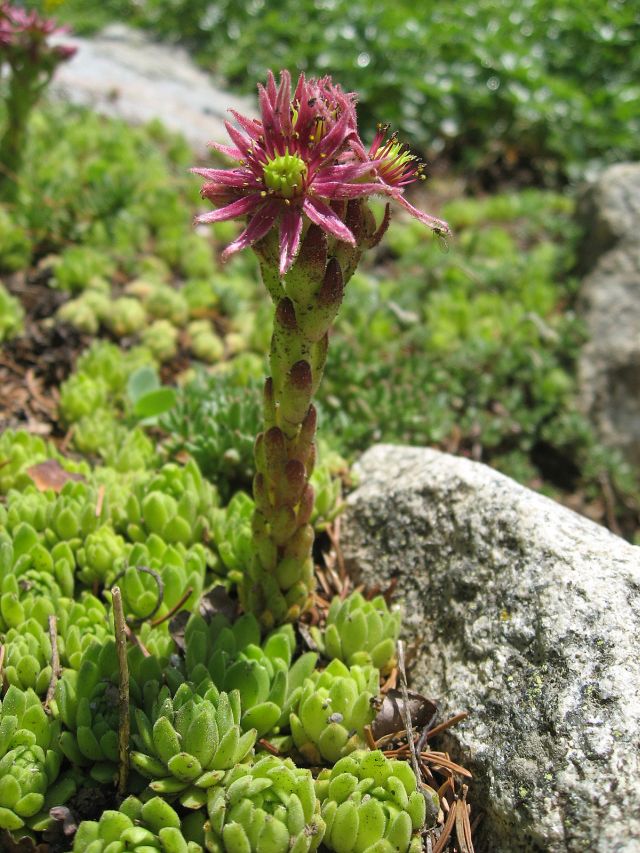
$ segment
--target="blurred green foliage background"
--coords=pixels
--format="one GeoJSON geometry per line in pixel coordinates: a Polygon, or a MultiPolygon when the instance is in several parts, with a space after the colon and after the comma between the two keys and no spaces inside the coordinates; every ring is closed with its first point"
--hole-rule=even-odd
{"type": "Polygon", "coordinates": [[[378,122],[390,123],[415,146],[427,154],[445,154],[456,163],[488,175],[516,173],[544,186],[581,175],[586,166],[640,155],[640,16],[637,3],[620,0],[441,0],[357,0],[209,0],[66,0],[56,12],[80,31],[90,31],[115,19],[138,25],[160,37],[187,44],[204,66],[241,91],[252,92],[267,68],[289,68],[329,74],[360,95],[360,119],[370,133],[378,122]]]}

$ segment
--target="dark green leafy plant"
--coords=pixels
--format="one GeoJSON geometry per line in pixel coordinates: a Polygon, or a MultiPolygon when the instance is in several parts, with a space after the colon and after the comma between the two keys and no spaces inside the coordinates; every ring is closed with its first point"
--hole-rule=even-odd
{"type": "Polygon", "coordinates": [[[168,449],[172,454],[184,450],[194,457],[205,476],[215,482],[225,500],[238,490],[250,488],[253,475],[253,446],[260,422],[260,382],[253,378],[245,385],[232,371],[210,375],[201,373],[179,393],[177,403],[160,423],[169,433],[168,449]]]}

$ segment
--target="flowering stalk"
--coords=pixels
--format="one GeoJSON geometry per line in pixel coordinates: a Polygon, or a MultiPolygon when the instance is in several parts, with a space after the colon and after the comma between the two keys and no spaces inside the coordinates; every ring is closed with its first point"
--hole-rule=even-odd
{"type": "Polygon", "coordinates": [[[10,71],[6,103],[6,127],[0,142],[0,199],[11,202],[15,199],[18,187],[16,179],[20,171],[24,155],[28,117],[49,82],[58,64],[72,57],[76,47],[47,44],[48,37],[63,32],[52,20],[42,18],[35,11],[27,12],[21,8],[3,2],[0,6],[0,59],[8,64],[10,71]]]}
{"type": "Polygon", "coordinates": [[[312,399],[319,386],[327,356],[329,330],[340,308],[346,287],[364,251],[379,242],[389,224],[389,204],[379,227],[366,199],[375,194],[394,199],[438,234],[448,234],[447,224],[416,209],[404,197],[404,187],[421,176],[421,166],[413,156],[381,127],[368,151],[358,136],[354,94],[346,94],[328,78],[306,80],[302,74],[292,95],[290,75],[283,70],[279,87],[270,73],[266,87],[259,86],[260,120],[233,114],[240,128],[226,124],[233,146],[213,145],[240,164],[232,169],[193,169],[207,180],[201,192],[217,209],[197,218],[202,224],[247,216],[246,229],[223,251],[223,258],[251,246],[259,259],[262,277],[276,309],[270,355],[271,376],[266,381],[264,393],[264,428],[257,438],[255,448],[256,471],[253,488],[256,507],[253,519],[254,555],[239,592],[244,609],[255,613],[266,628],[296,619],[310,604],[314,583],[311,516],[314,498],[309,479],[315,463],[316,412],[312,399]]]}

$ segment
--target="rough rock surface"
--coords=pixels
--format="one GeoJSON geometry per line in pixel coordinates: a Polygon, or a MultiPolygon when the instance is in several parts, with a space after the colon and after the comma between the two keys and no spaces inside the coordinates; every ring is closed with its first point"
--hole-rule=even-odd
{"type": "Polygon", "coordinates": [[[469,718],[450,731],[447,748],[474,772],[471,801],[484,813],[478,848],[486,853],[578,853],[638,853],[640,845],[640,550],[600,527],[481,464],[426,449],[380,445],[365,453],[357,467],[361,485],[349,498],[341,542],[348,567],[366,582],[382,584],[397,576],[399,597],[404,598],[406,636],[418,642],[418,658],[411,675],[414,686],[440,701],[443,715],[469,710],[469,718]]]}
{"type": "Polygon", "coordinates": [[[582,405],[591,417],[605,443],[621,450],[632,465],[640,464],[640,164],[621,164],[609,167],[585,194],[579,207],[579,217],[586,228],[586,236],[581,254],[581,266],[586,275],[581,285],[579,307],[587,328],[588,340],[580,357],[579,370],[582,405]]]}
{"type": "Polygon", "coordinates": [[[143,34],[121,24],[108,26],[101,34],[91,38],[64,37],[59,40],[78,46],[78,51],[72,60],[59,66],[51,88],[52,94],[78,104],[88,106],[99,112],[137,124],[159,118],[169,130],[182,133],[196,150],[204,153],[208,141],[229,142],[223,122],[229,118],[228,109],[233,108],[243,113],[255,111],[250,100],[231,95],[216,87],[211,77],[194,63],[184,49],[152,42],[143,34]]]}

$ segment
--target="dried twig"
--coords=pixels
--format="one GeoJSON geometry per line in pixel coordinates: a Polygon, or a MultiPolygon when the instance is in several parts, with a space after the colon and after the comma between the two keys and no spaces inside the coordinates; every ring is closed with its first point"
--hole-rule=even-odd
{"type": "Polygon", "coordinates": [[[190,585],[178,601],[166,614],[151,621],[151,626],[156,627],[173,617],[178,610],[184,605],[193,592],[193,589],[190,585]]]}
{"type": "Polygon", "coordinates": [[[105,493],[105,485],[101,484],[98,490],[95,511],[95,516],[100,518],[102,511],[105,493]]]}
{"type": "Polygon", "coordinates": [[[456,724],[468,716],[468,712],[462,712],[458,714],[430,729],[427,735],[427,739],[429,739],[435,735],[440,733],[456,724]]]}
{"type": "Polygon", "coordinates": [[[126,792],[129,768],[129,745],[130,729],[129,706],[129,676],[127,656],[127,646],[126,625],[122,602],[121,592],[119,586],[115,586],[111,589],[113,609],[116,645],[119,667],[119,717],[118,740],[118,794],[124,798],[126,792]]]}
{"type": "Polygon", "coordinates": [[[326,531],[335,552],[341,581],[346,581],[348,577],[345,566],[344,559],[340,543],[340,517],[338,516],[332,524],[327,526],[326,531]]]}
{"type": "Polygon", "coordinates": [[[473,843],[471,837],[471,829],[469,821],[469,807],[466,802],[467,786],[462,787],[462,796],[457,805],[456,814],[456,834],[458,843],[460,847],[460,853],[474,853],[473,843]]]}
{"type": "Polygon", "coordinates": [[[55,615],[51,614],[48,618],[48,628],[52,651],[51,656],[51,675],[44,706],[47,711],[54,697],[56,685],[60,674],[60,662],[57,638],[57,620],[55,615]]]}
{"type": "Polygon", "coordinates": [[[139,648],[144,658],[152,656],[151,654],[139,638],[135,633],[130,627],[131,626],[126,625],[126,634],[127,638],[131,643],[139,648]]]}
{"type": "Polygon", "coordinates": [[[445,824],[436,844],[433,848],[433,853],[442,853],[450,837],[454,827],[458,801],[454,801],[449,811],[445,824]]]}
{"type": "Polygon", "coordinates": [[[422,760],[426,761],[438,768],[440,767],[468,778],[473,778],[471,772],[455,762],[451,761],[447,755],[443,753],[433,752],[422,752],[421,755],[422,760]]]}
{"type": "Polygon", "coordinates": [[[365,736],[368,745],[371,750],[377,750],[377,745],[373,737],[370,725],[364,725],[364,732],[365,736]]]}
{"type": "Polygon", "coordinates": [[[411,757],[411,762],[416,778],[419,791],[421,775],[415,745],[412,725],[409,707],[409,701],[404,654],[404,644],[402,640],[398,640],[397,646],[398,654],[398,667],[400,678],[400,687],[403,699],[403,706],[402,710],[411,757]]]}
{"type": "Polygon", "coordinates": [[[264,738],[258,739],[258,744],[268,752],[273,755],[280,756],[281,754],[280,750],[274,745],[264,738]]]}
{"type": "Polygon", "coordinates": [[[119,579],[125,575],[129,568],[133,568],[140,573],[146,573],[153,577],[157,587],[157,597],[155,605],[149,613],[142,617],[139,617],[132,621],[133,624],[139,624],[153,618],[162,605],[164,593],[164,583],[159,573],[153,569],[146,566],[138,565],[133,566],[128,566],[120,571],[114,579],[113,583],[116,583],[119,579]]]}

